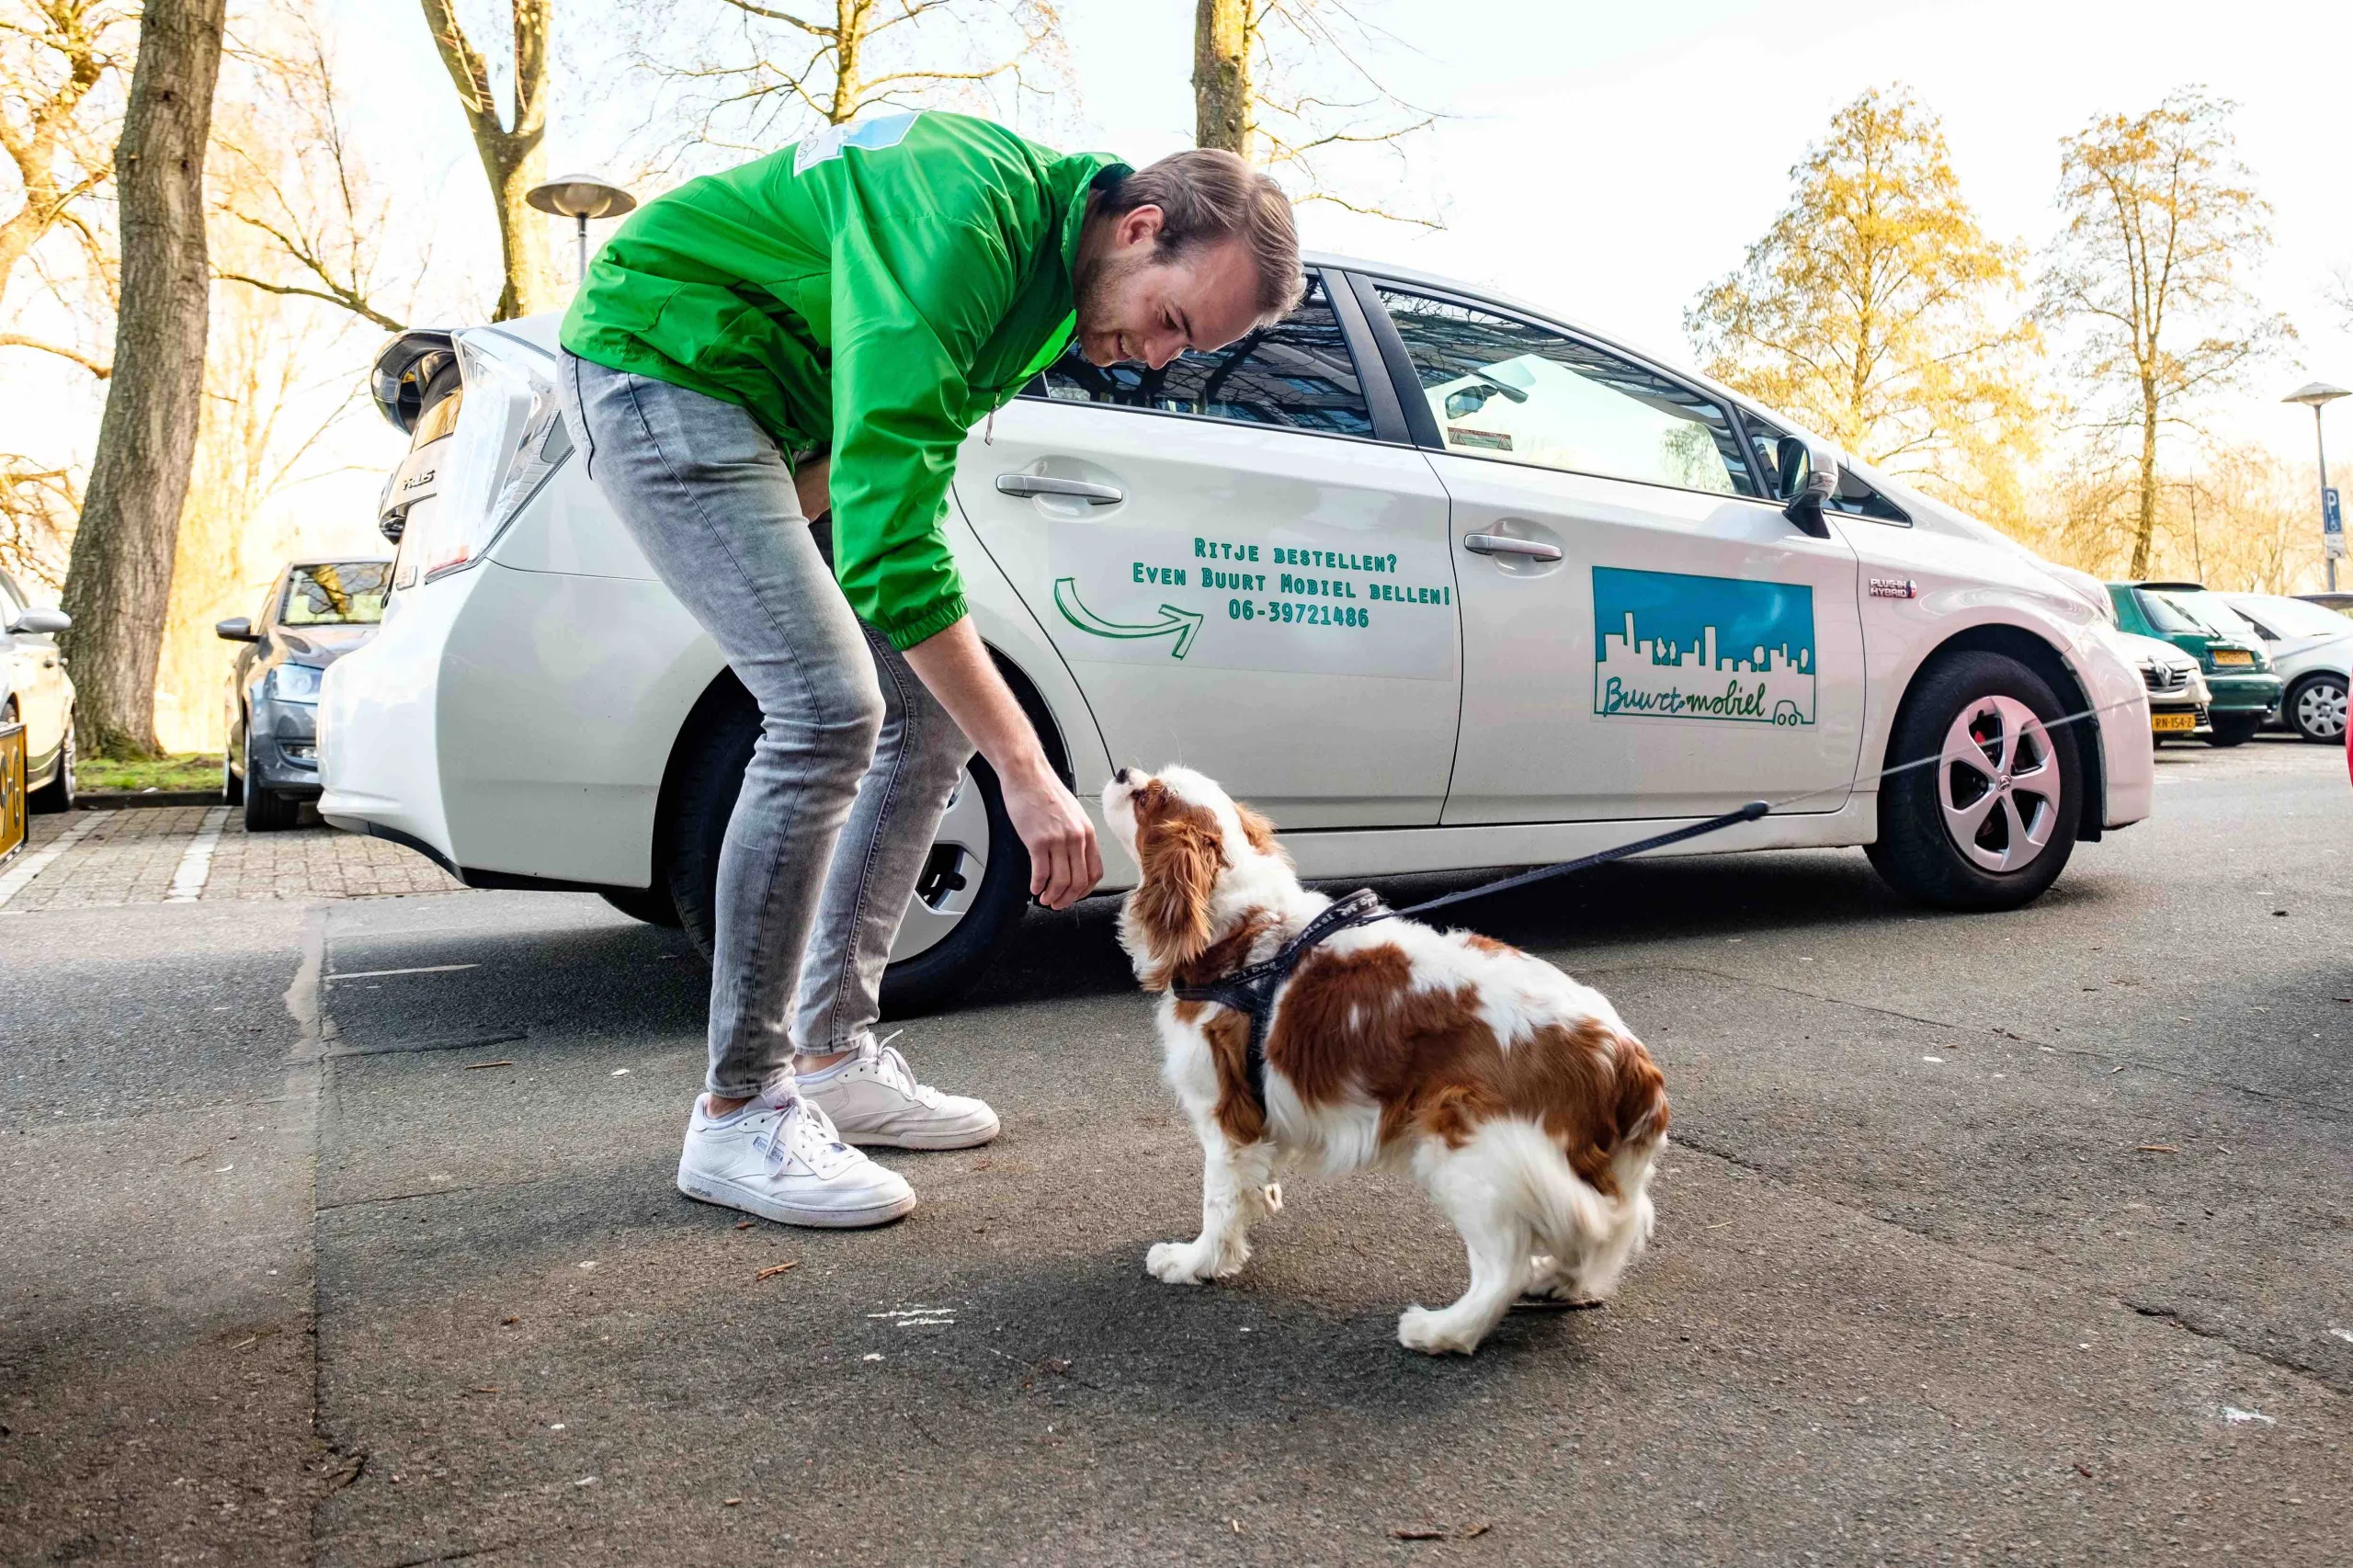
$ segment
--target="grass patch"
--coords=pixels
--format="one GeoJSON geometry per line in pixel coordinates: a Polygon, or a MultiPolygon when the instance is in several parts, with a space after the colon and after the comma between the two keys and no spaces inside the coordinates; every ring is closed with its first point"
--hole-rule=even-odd
{"type": "Polygon", "coordinates": [[[77,761],[74,782],[79,790],[118,790],[136,792],[151,789],[168,791],[219,788],[223,759],[220,754],[195,753],[146,759],[120,760],[85,757],[77,761]]]}

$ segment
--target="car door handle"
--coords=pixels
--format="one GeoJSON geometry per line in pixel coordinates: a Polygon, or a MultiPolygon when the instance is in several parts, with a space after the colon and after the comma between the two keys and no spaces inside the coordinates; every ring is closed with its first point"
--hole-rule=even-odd
{"type": "Polygon", "coordinates": [[[1049,495],[1083,499],[1095,506],[1118,504],[1125,499],[1121,487],[1106,483],[1026,473],[1006,473],[995,477],[995,485],[1000,493],[1017,497],[1049,495]]]}
{"type": "Polygon", "coordinates": [[[1545,562],[1562,561],[1563,552],[1559,546],[1546,542],[1498,535],[1475,533],[1465,536],[1461,541],[1464,548],[1472,552],[1488,556],[1502,555],[1520,556],[1545,562]]]}

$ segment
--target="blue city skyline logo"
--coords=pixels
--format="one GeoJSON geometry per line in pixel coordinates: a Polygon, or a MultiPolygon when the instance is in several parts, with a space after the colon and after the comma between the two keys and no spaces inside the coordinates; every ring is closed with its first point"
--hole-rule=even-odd
{"type": "Polygon", "coordinates": [[[1605,718],[1668,718],[1810,727],[1815,721],[1816,675],[1812,588],[1804,585],[1595,566],[1592,571],[1596,643],[1595,713],[1605,718]]]}

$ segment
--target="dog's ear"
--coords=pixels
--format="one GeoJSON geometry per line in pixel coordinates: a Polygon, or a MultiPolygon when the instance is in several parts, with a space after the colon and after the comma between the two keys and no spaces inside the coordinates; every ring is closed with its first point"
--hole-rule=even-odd
{"type": "Polygon", "coordinates": [[[1246,840],[1255,851],[1273,857],[1290,865],[1290,858],[1276,838],[1274,825],[1268,819],[1247,805],[1237,801],[1235,807],[1241,827],[1246,840]]]}
{"type": "Polygon", "coordinates": [[[1226,862],[1215,823],[1189,808],[1141,812],[1137,841],[1141,880],[1129,903],[1163,968],[1173,968],[1197,958],[1209,945],[1212,933],[1211,903],[1217,876],[1226,862]]]}

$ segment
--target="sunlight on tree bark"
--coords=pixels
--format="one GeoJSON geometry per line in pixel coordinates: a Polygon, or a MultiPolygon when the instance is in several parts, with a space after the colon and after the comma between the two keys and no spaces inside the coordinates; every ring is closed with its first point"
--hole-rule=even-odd
{"type": "Polygon", "coordinates": [[[504,282],[492,319],[506,320],[553,307],[559,294],[550,262],[544,219],[527,206],[524,194],[547,177],[543,142],[546,130],[549,34],[553,0],[509,0],[513,57],[511,101],[502,106],[492,89],[490,64],[466,36],[455,14],[455,0],[419,0],[436,46],[456,92],[488,182],[501,242],[504,282]]]}

